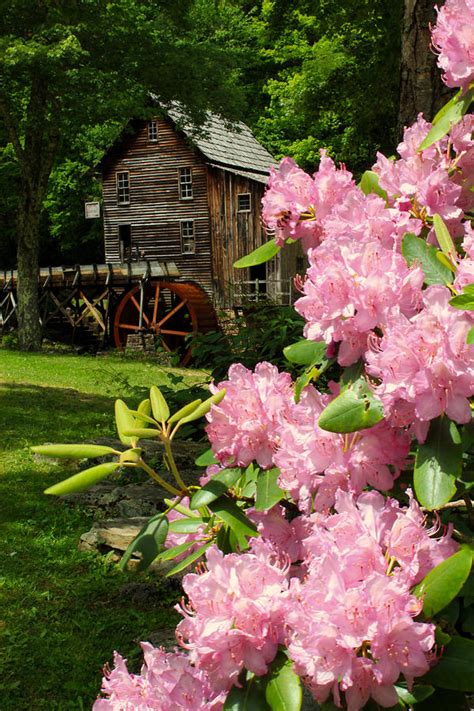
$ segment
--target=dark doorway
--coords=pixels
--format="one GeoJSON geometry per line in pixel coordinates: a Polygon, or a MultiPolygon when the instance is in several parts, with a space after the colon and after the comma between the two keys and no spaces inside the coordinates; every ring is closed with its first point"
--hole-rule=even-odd
{"type": "Polygon", "coordinates": [[[121,261],[131,258],[131,225],[127,224],[123,225],[119,225],[118,229],[119,233],[119,245],[120,257],[121,261]]]}
{"type": "Polygon", "coordinates": [[[249,268],[249,279],[252,283],[250,285],[250,293],[255,294],[263,294],[267,293],[267,285],[266,281],[267,277],[266,270],[266,264],[264,263],[262,264],[256,265],[249,268]]]}

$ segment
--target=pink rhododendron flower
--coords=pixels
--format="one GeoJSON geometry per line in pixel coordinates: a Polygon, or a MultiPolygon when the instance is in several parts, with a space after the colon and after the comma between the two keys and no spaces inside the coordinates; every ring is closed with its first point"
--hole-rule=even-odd
{"type": "Polygon", "coordinates": [[[436,24],[432,31],[432,42],[435,49],[439,54],[438,59],[438,65],[443,72],[443,79],[448,87],[460,87],[465,91],[474,79],[474,0],[446,0],[445,4],[439,10],[436,24]]]}
{"type": "Polygon", "coordinates": [[[286,373],[280,373],[276,367],[268,363],[264,362],[257,364],[254,373],[240,364],[235,364],[230,367],[228,380],[210,388],[214,392],[223,388],[227,389],[226,398],[217,406],[213,406],[207,417],[209,423],[206,430],[215,455],[222,465],[232,465],[246,466],[255,459],[262,468],[270,468],[273,463],[273,455],[279,439],[278,428],[280,419],[288,409],[293,399],[291,377],[286,373]]]}
{"type": "Polygon", "coordinates": [[[103,680],[102,691],[107,698],[98,699],[93,706],[93,711],[221,711],[225,697],[212,690],[205,672],[192,667],[186,654],[180,653],[168,653],[145,642],[141,644],[144,654],[144,664],[139,675],[129,673],[124,659],[116,652],[114,657],[115,665],[114,669],[106,674],[103,680]]]}
{"type": "Polygon", "coordinates": [[[224,555],[216,549],[210,549],[207,553],[207,572],[200,574],[187,574],[183,580],[183,587],[189,599],[188,606],[177,608],[185,618],[178,626],[177,633],[183,640],[183,644],[189,651],[191,661],[207,672],[214,689],[227,690],[236,683],[242,669],[246,669],[258,675],[264,675],[284,638],[284,614],[282,593],[287,589],[287,574],[288,566],[280,567],[275,563],[263,560],[252,553],[224,555]]]}
{"type": "Polygon", "coordinates": [[[303,287],[304,296],[296,302],[295,308],[306,320],[304,335],[311,340],[323,340],[327,343],[341,342],[337,361],[342,365],[349,365],[359,359],[367,349],[367,335],[374,329],[386,321],[390,315],[400,313],[410,316],[415,314],[421,302],[422,272],[418,266],[409,268],[401,255],[384,247],[378,242],[356,243],[352,240],[328,240],[309,253],[310,266],[303,287]]]}
{"type": "Polygon", "coordinates": [[[367,372],[382,382],[375,390],[383,403],[386,416],[401,413],[400,404],[409,406],[404,410],[405,420],[398,418],[398,424],[410,424],[413,420],[427,421],[435,418],[444,412],[455,422],[461,423],[470,422],[471,414],[468,398],[474,394],[474,346],[466,343],[467,334],[472,326],[472,316],[449,306],[451,295],[448,289],[440,285],[431,285],[424,293],[424,309],[411,319],[400,316],[389,321],[384,328],[379,344],[366,354],[367,372]]]}

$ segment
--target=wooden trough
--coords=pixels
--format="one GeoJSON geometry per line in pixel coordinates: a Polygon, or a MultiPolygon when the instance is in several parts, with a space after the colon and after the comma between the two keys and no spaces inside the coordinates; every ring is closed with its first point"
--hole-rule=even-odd
{"type": "MultiPolygon", "coordinates": [[[[68,334],[74,343],[94,340],[101,345],[109,343],[121,349],[126,347],[129,334],[153,335],[157,344],[169,351],[178,351],[184,364],[191,358],[188,336],[218,328],[215,311],[205,292],[193,282],[182,280],[174,262],[142,261],[114,263],[68,267],[50,267],[41,269],[38,276],[40,316],[43,329],[57,334],[68,334]]],[[[3,331],[15,328],[17,324],[17,272],[4,270],[0,275],[0,327],[3,331]]]]}

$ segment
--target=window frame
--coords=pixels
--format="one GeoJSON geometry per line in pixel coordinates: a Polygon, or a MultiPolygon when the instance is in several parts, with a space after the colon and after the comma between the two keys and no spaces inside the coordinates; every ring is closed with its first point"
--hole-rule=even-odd
{"type": "Polygon", "coordinates": [[[192,167],[190,166],[179,167],[178,174],[178,180],[179,196],[180,200],[191,200],[194,198],[193,191],[193,182],[192,167]],[[184,171],[189,171],[189,180],[183,180],[184,171]],[[184,195],[183,192],[186,192],[189,187],[190,195],[184,195]],[[182,189],[185,188],[185,190],[182,189]]]}
{"type": "Polygon", "coordinates": [[[181,255],[192,255],[196,254],[196,242],[195,219],[181,219],[180,222],[180,237],[181,255]],[[192,250],[185,250],[185,240],[191,238],[192,242],[192,250]],[[192,230],[191,234],[184,234],[184,225],[192,225],[192,230]]]}
{"type": "Polygon", "coordinates": [[[130,171],[125,170],[123,171],[116,171],[116,188],[117,206],[130,205],[130,171]],[[119,191],[124,190],[124,185],[120,185],[120,177],[125,175],[127,176],[126,185],[126,193],[128,197],[126,200],[120,199],[121,192],[119,191]]]}
{"type": "Polygon", "coordinates": [[[149,120],[148,123],[147,128],[148,142],[153,143],[157,143],[158,141],[158,124],[156,120],[149,120]]]}
{"type": "Polygon", "coordinates": [[[237,212],[240,213],[250,213],[252,210],[252,203],[251,199],[252,195],[249,191],[245,193],[238,193],[237,196],[237,212]],[[243,196],[248,198],[248,208],[242,209],[239,204],[240,200],[243,196]]]}

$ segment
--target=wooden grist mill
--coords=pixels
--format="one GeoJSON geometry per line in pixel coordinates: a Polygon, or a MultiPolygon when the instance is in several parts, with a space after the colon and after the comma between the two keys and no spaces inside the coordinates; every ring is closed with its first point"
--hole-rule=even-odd
{"type": "MultiPolygon", "coordinates": [[[[130,335],[140,338],[148,337],[166,350],[179,352],[183,364],[189,360],[190,349],[187,337],[197,333],[216,329],[218,325],[214,310],[205,292],[193,283],[179,281],[179,273],[174,263],[145,262],[139,261],[120,264],[92,265],[41,269],[39,277],[41,319],[44,330],[60,340],[66,338],[75,343],[87,343],[93,341],[102,345],[109,344],[124,349],[130,335]]],[[[0,325],[4,331],[16,326],[16,271],[0,273],[0,325]]]]}

